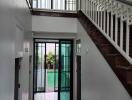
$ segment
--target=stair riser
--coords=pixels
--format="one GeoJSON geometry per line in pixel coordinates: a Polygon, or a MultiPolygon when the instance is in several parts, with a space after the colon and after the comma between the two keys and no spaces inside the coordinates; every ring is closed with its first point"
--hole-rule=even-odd
{"type": "Polygon", "coordinates": [[[115,48],[114,49],[112,45],[102,45],[101,47],[104,53],[107,54],[119,54],[117,50],[115,48]]]}
{"type": "Polygon", "coordinates": [[[109,63],[113,68],[117,68],[115,67],[119,65],[126,66],[131,66],[130,63],[129,63],[120,55],[114,55],[116,54],[108,55],[107,54],[105,55],[104,53],[105,57],[109,63]]]}
{"type": "Polygon", "coordinates": [[[127,70],[123,69],[117,68],[118,73],[121,77],[122,75],[122,77],[126,82],[131,81],[132,81],[132,71],[127,70]]]}

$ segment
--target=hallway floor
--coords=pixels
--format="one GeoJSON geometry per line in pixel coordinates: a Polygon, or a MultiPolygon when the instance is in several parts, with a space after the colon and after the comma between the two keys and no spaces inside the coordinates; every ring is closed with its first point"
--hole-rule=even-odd
{"type": "MultiPolygon", "coordinates": [[[[46,93],[36,93],[34,96],[34,100],[58,100],[58,93],[56,92],[48,92],[46,93]]],[[[61,96],[60,99],[63,100],[71,100],[69,99],[70,95],[69,92],[61,92],[61,96]]]]}
{"type": "Polygon", "coordinates": [[[58,100],[58,93],[56,92],[49,92],[47,93],[36,93],[34,96],[34,100],[58,100]]]}

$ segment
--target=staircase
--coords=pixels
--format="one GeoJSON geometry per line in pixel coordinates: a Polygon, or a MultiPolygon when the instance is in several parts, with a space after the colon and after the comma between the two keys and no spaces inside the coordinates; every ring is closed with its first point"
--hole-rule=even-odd
{"type": "MultiPolygon", "coordinates": [[[[88,34],[96,45],[111,67],[117,76],[128,92],[132,97],[132,66],[122,55],[118,50],[117,52],[117,49],[107,40],[97,28],[84,14],[82,11],[79,11],[78,14],[78,18],[80,22],[87,32],[88,34]]],[[[132,37],[131,35],[130,44],[130,55],[132,58],[132,37]]]]}

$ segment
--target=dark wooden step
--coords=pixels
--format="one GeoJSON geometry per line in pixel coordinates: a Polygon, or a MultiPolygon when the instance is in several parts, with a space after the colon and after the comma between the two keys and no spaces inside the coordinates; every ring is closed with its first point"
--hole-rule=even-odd
{"type": "Polygon", "coordinates": [[[132,66],[125,66],[117,65],[117,68],[122,69],[128,71],[132,71],[132,66]]]}
{"type": "Polygon", "coordinates": [[[127,90],[131,96],[132,98],[132,81],[128,81],[130,82],[127,82],[127,90]]]}
{"type": "Polygon", "coordinates": [[[131,96],[132,96],[132,66],[117,66],[116,70],[116,74],[126,89],[131,96]]]}
{"type": "Polygon", "coordinates": [[[118,75],[119,73],[123,79],[124,78],[125,81],[126,79],[126,82],[132,82],[132,66],[125,66],[117,65],[116,67],[118,71],[118,75]]]}
{"type": "Polygon", "coordinates": [[[131,64],[120,54],[106,54],[106,56],[108,60],[109,63],[114,67],[119,65],[122,66],[131,66],[131,64]]]}
{"type": "MultiPolygon", "coordinates": [[[[132,44],[132,39],[130,39],[129,42],[129,44],[132,44]]],[[[122,41],[125,43],[126,43],[126,40],[122,41]]]]}
{"type": "MultiPolygon", "coordinates": [[[[119,51],[116,50],[114,46],[112,46],[112,45],[102,34],[98,29],[98,28],[95,27],[94,24],[92,24],[88,18],[80,11],[78,15],[79,16],[79,20],[84,27],[88,34],[96,45],[101,52],[102,54],[105,58],[110,66],[117,76],[128,92],[132,97],[132,65],[121,55],[119,51]]],[[[132,56],[132,37],[131,35],[130,42],[130,51],[129,49],[130,53],[131,58],[132,56]]],[[[124,52],[126,47],[126,45],[124,45],[126,42],[124,39],[123,46],[124,52]]],[[[119,44],[119,41],[118,42],[119,44]]]]}
{"type": "Polygon", "coordinates": [[[132,96],[132,66],[117,66],[117,70],[116,70],[118,75],[117,75],[122,83],[122,85],[123,83],[125,87],[131,96],[132,96]]]}
{"type": "Polygon", "coordinates": [[[110,44],[101,44],[100,48],[101,47],[100,49],[103,50],[101,51],[105,53],[105,55],[110,54],[119,54],[117,50],[110,44]]]}
{"type": "Polygon", "coordinates": [[[96,29],[92,29],[93,27],[90,29],[89,30],[89,35],[96,37],[101,36],[99,31],[96,29]]]}
{"type": "MultiPolygon", "coordinates": [[[[129,44],[129,49],[132,50],[132,44],[129,44]]],[[[123,44],[123,48],[126,48],[126,44],[123,44]]]]}
{"type": "Polygon", "coordinates": [[[95,43],[98,44],[110,44],[107,39],[103,36],[98,35],[98,36],[91,34],[90,35],[95,43]]]}

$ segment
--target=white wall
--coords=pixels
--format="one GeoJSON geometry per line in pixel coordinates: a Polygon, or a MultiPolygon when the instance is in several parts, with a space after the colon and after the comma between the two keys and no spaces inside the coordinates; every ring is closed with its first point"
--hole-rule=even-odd
{"type": "Polygon", "coordinates": [[[110,67],[93,42],[87,34],[85,30],[83,28],[79,22],[78,23],[78,38],[82,39],[81,40],[81,58],[82,56],[81,63],[82,61],[81,68],[81,91],[82,95],[81,100],[131,100],[131,98],[126,91],[114,73],[110,67]]]}
{"type": "Polygon", "coordinates": [[[77,20],[76,18],[72,18],[58,17],[54,17],[40,16],[32,16],[32,31],[41,32],[47,32],[62,33],[77,33],[77,20]]]}
{"type": "MultiPolygon", "coordinates": [[[[62,38],[65,39],[75,39],[77,34],[77,19],[75,18],[58,17],[40,16],[32,16],[32,25],[33,37],[36,38],[47,38],[62,39],[62,38]]],[[[32,83],[32,80],[31,81],[32,83]]],[[[32,88],[32,85],[31,86],[32,88]]],[[[32,92],[32,89],[31,90],[32,92]]]]}
{"type": "Polygon", "coordinates": [[[29,48],[30,47],[30,43],[29,39],[31,39],[31,33],[30,35],[31,29],[31,16],[28,9],[26,2],[26,0],[0,0],[0,81],[0,100],[14,100],[14,77],[15,61],[15,57],[20,57],[20,53],[22,57],[22,53],[23,54],[23,58],[21,72],[23,73],[21,76],[21,81],[23,81],[24,82],[19,84],[21,84],[22,96],[21,100],[28,100],[28,69],[29,65],[28,64],[28,60],[27,60],[29,52],[24,52],[24,50],[25,46],[29,48]],[[26,37],[25,39],[25,35],[26,33],[26,37]],[[19,28],[17,28],[18,26],[19,28]],[[20,30],[18,29],[20,28],[20,30]],[[24,93],[24,97],[23,95],[24,93]],[[27,99],[24,99],[25,98],[27,99]]]}

